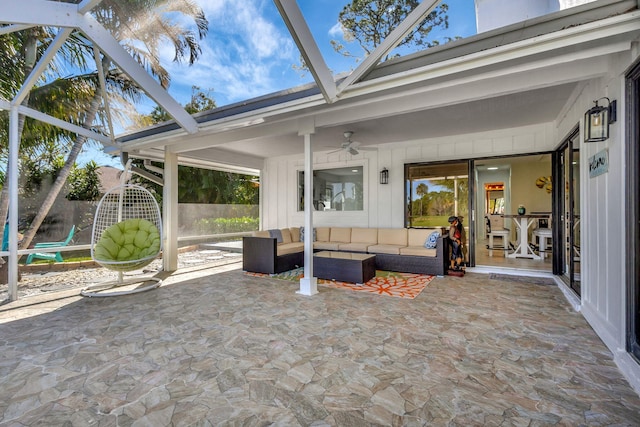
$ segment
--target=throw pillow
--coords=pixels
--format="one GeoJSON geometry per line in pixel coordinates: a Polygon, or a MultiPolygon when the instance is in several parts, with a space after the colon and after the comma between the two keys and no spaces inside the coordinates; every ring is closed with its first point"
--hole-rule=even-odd
{"type": "MultiPolygon", "coordinates": [[[[300,242],[304,242],[305,228],[306,227],[302,226],[300,228],[300,242]]],[[[316,234],[316,230],[314,227],[313,232],[313,241],[316,241],[317,237],[316,234]]]]}
{"type": "Polygon", "coordinates": [[[272,230],[268,230],[271,238],[276,238],[278,244],[283,242],[282,232],[278,229],[270,229],[272,230]]]}
{"type": "Polygon", "coordinates": [[[428,249],[435,249],[437,244],[437,241],[441,234],[439,231],[433,231],[428,237],[425,242],[424,247],[428,249]]]}

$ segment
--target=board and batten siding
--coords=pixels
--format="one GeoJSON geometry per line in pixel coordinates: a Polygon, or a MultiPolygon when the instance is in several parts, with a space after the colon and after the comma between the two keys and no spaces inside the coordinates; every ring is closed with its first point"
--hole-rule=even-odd
{"type": "Polygon", "coordinates": [[[581,312],[612,353],[617,364],[635,389],[640,391],[640,367],[626,351],[626,336],[627,332],[626,317],[627,303],[625,261],[627,255],[623,244],[626,204],[625,139],[626,135],[624,73],[638,53],[626,52],[617,55],[610,65],[610,71],[606,75],[582,85],[573,103],[568,108],[565,115],[558,120],[557,132],[560,138],[566,135],[576,124],[580,124],[580,184],[581,276],[581,312]],[[594,105],[593,101],[603,97],[617,101],[617,122],[611,125],[609,140],[589,143],[584,143],[584,113],[594,105]],[[589,158],[605,149],[608,150],[609,163],[608,172],[592,178],[589,174],[589,158]]]}
{"type": "MultiPolygon", "coordinates": [[[[363,166],[364,176],[364,211],[354,212],[314,212],[314,224],[320,226],[379,227],[399,228],[404,226],[404,199],[405,195],[404,168],[407,163],[433,162],[550,151],[557,145],[554,135],[554,126],[551,122],[542,124],[469,134],[384,144],[376,151],[364,151],[355,156],[342,153],[315,153],[313,167],[319,169],[352,166],[363,166]],[[379,184],[379,171],[385,167],[389,170],[389,184],[379,184]]],[[[266,159],[263,171],[263,196],[262,201],[263,229],[299,226],[304,223],[304,213],[297,211],[297,171],[305,169],[302,156],[288,156],[266,159]]]]}

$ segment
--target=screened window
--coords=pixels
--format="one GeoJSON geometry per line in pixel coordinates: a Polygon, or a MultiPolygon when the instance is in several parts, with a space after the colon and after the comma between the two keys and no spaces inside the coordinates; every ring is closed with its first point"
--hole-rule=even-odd
{"type": "MultiPolygon", "coordinates": [[[[320,211],[362,211],[364,206],[363,195],[363,167],[361,166],[314,170],[313,189],[313,205],[315,210],[320,211]]],[[[304,171],[298,171],[298,211],[304,211],[304,171]]]]}

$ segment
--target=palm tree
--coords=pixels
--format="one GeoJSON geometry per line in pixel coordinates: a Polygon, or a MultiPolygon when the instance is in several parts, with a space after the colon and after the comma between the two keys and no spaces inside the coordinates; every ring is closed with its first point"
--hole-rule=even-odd
{"type": "MultiPolygon", "coordinates": [[[[8,100],[13,98],[19,90],[21,84],[34,68],[38,57],[42,56],[47,47],[43,40],[51,40],[55,35],[50,28],[36,28],[27,29],[18,33],[11,33],[0,37],[0,49],[4,54],[0,63],[0,98],[8,100]]],[[[21,141],[21,155],[33,149],[37,150],[52,144],[58,144],[71,140],[71,135],[66,130],[19,115],[18,134],[21,141]]],[[[76,104],[81,98],[80,94],[72,88],[51,84],[44,87],[37,87],[26,95],[21,105],[40,104],[40,100],[52,98],[52,91],[55,96],[55,102],[47,101],[49,108],[45,108],[51,115],[63,119],[68,118],[68,113],[65,107],[66,103],[60,101],[66,98],[76,99],[76,104]]],[[[9,181],[11,174],[7,167],[0,198],[0,235],[3,234],[9,206],[9,181]]],[[[9,138],[7,131],[9,127],[8,112],[1,112],[0,117],[0,151],[6,159],[9,138]]],[[[46,78],[58,72],[58,61],[51,63],[45,75],[46,78]]],[[[69,58],[71,53],[68,49],[62,48],[60,57],[69,58]]],[[[5,262],[0,258],[0,265],[5,262]]]]}
{"type": "MultiPolygon", "coordinates": [[[[190,65],[197,60],[201,51],[198,40],[204,37],[208,29],[208,23],[201,8],[190,0],[143,0],[124,2],[113,0],[105,0],[92,11],[98,21],[110,31],[141,65],[157,78],[164,88],[169,87],[170,77],[167,71],[161,66],[158,53],[161,42],[168,41],[172,44],[175,52],[174,61],[180,62],[187,58],[190,65]],[[197,36],[181,24],[177,18],[178,14],[192,18],[198,30],[197,36]]],[[[85,136],[76,136],[68,156],[40,210],[25,233],[21,248],[27,248],[63,187],[87,139],[85,136]]],[[[141,96],[141,91],[129,78],[115,68],[109,58],[102,56],[100,65],[107,79],[107,93],[112,94],[117,93],[128,99],[135,100],[141,96]]],[[[84,128],[91,128],[100,111],[102,96],[97,83],[97,70],[95,72],[72,78],[79,84],[93,85],[93,94],[87,106],[83,108],[78,115],[79,123],[84,128]]],[[[90,56],[91,43],[80,34],[69,41],[77,43],[76,48],[80,51],[85,50],[86,57],[90,56]]]]}
{"type": "Polygon", "coordinates": [[[429,190],[427,185],[423,183],[420,183],[416,188],[416,193],[420,198],[420,216],[424,215],[423,214],[423,196],[427,194],[429,190]]]}

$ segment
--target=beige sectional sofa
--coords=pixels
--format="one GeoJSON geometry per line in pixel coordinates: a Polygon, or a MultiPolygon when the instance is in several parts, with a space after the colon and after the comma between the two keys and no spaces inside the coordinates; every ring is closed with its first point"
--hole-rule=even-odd
{"type": "MultiPolygon", "coordinates": [[[[317,227],[315,230],[314,251],[326,250],[369,253],[376,254],[376,268],[382,270],[438,275],[443,275],[447,272],[449,250],[448,241],[442,229],[371,228],[329,227],[317,227]],[[430,249],[425,247],[425,243],[433,231],[440,231],[440,236],[436,241],[436,248],[430,249]]],[[[300,236],[306,234],[298,227],[253,232],[253,236],[243,238],[243,270],[273,274],[289,270],[303,265],[304,244],[300,236]]]]}

